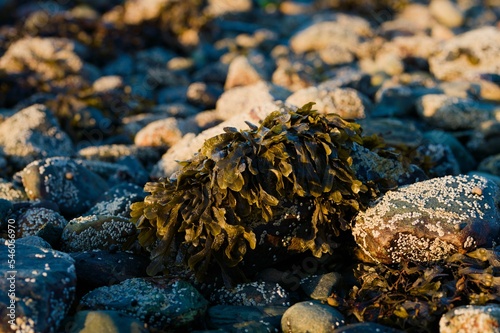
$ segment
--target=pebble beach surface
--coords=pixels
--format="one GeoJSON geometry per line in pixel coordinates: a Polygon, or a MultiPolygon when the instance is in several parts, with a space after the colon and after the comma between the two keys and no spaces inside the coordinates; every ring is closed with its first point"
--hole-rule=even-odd
{"type": "MultiPolygon", "coordinates": [[[[0,333],[241,332],[434,332],[447,333],[500,332],[500,167],[500,2],[496,0],[365,1],[287,0],[146,0],[86,0],[24,1],[4,0],[0,2],[0,259],[0,333]],[[310,253],[292,256],[287,253],[249,253],[243,264],[249,281],[231,287],[218,275],[201,283],[180,268],[173,266],[171,276],[148,276],[149,253],[134,243],[137,229],[130,220],[131,204],[145,200],[144,184],[177,175],[180,163],[193,157],[207,139],[225,132],[225,128],[247,129],[277,110],[294,110],[311,101],[320,114],[336,113],[361,125],[364,135],[378,134],[395,153],[380,155],[360,145],[352,146],[352,172],[362,183],[385,179],[389,185],[354,220],[348,236],[355,249],[339,247],[318,259],[310,253]],[[420,270],[423,276],[405,287],[401,297],[390,298],[400,282],[420,270]],[[369,284],[395,283],[378,296],[365,291],[369,284]],[[398,303],[389,316],[384,304],[398,303]],[[385,272],[385,279],[375,280],[376,272],[385,272]],[[396,270],[402,279],[388,278],[396,270]]],[[[281,237],[287,231],[268,228],[261,236],[281,237]]]]}

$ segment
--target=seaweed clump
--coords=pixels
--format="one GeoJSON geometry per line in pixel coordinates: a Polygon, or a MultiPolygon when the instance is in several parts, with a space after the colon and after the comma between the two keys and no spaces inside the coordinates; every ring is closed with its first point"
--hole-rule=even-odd
{"type": "Polygon", "coordinates": [[[481,305],[500,302],[500,247],[490,249],[480,248],[466,254],[456,254],[443,261],[435,263],[418,263],[404,262],[398,265],[371,264],[365,263],[360,264],[354,269],[355,276],[360,284],[351,289],[350,294],[342,301],[337,300],[343,310],[351,316],[353,321],[377,321],[383,324],[403,329],[408,332],[433,332],[438,331],[439,320],[444,313],[458,306],[470,304],[481,305]]]}
{"type": "Polygon", "coordinates": [[[131,204],[131,216],[139,231],[138,239],[140,244],[151,252],[151,263],[148,268],[148,274],[168,273],[169,257],[181,248],[188,248],[186,257],[189,268],[196,273],[197,278],[202,279],[210,263],[215,260],[223,270],[236,267],[243,259],[248,249],[255,249],[259,242],[255,230],[259,227],[271,226],[283,220],[283,205],[287,202],[299,206],[302,201],[310,204],[309,216],[302,218],[296,217],[296,223],[307,226],[302,233],[293,235],[287,242],[287,250],[298,253],[310,250],[317,258],[326,253],[332,253],[333,247],[331,239],[342,231],[350,228],[352,218],[375,194],[375,186],[357,180],[351,168],[352,160],[350,154],[354,144],[373,145],[373,140],[362,138],[360,125],[343,119],[335,114],[321,115],[312,109],[312,102],[296,110],[274,111],[258,126],[248,123],[249,130],[226,128],[224,133],[207,140],[194,158],[183,163],[183,167],[174,179],[161,179],[157,182],[150,182],[145,185],[145,191],[150,192],[144,201],[131,204]],[[174,241],[178,235],[183,235],[181,247],[174,241]]]}

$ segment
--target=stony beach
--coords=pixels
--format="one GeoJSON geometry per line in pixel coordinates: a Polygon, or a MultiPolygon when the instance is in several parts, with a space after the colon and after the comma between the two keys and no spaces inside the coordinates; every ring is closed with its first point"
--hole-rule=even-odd
{"type": "Polygon", "coordinates": [[[451,333],[500,332],[500,22],[499,0],[185,0],[77,0],[33,1],[0,0],[0,333],[277,332],[428,332],[451,333]]]}

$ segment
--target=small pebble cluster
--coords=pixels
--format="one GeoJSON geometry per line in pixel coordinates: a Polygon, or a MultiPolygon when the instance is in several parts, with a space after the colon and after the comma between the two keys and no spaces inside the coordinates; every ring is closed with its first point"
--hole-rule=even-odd
{"type": "MultiPolygon", "coordinates": [[[[355,265],[388,265],[384,271],[409,263],[470,262],[474,258],[488,268],[484,271],[463,270],[472,280],[457,279],[448,289],[466,288],[477,282],[495,289],[499,277],[500,209],[500,6],[497,0],[347,0],[343,1],[305,0],[182,0],[56,0],[51,2],[3,0],[0,4],[0,258],[8,259],[8,221],[16,221],[16,319],[13,325],[5,320],[10,302],[7,269],[0,272],[0,332],[98,333],[115,326],[114,332],[403,332],[417,332],[418,328],[405,324],[403,309],[396,323],[352,314],[370,307],[361,301],[354,310],[349,295],[359,290],[360,278],[352,272],[355,265]],[[332,240],[332,253],[318,258],[309,253],[294,256],[284,250],[292,240],[283,229],[299,229],[311,208],[284,206],[282,223],[260,230],[257,241],[264,248],[246,255],[240,281],[230,280],[230,272],[211,267],[207,281],[199,282],[182,263],[182,235],[178,236],[179,257],[172,257],[168,276],[147,277],[146,270],[152,256],[135,242],[136,228],[130,221],[131,204],[145,200],[144,184],[162,177],[175,178],[184,161],[192,158],[206,141],[230,128],[248,129],[276,110],[293,110],[311,101],[320,114],[336,113],[361,125],[364,136],[379,135],[389,148],[379,155],[376,139],[372,150],[355,143],[351,151],[353,173],[361,182],[377,184],[379,191],[371,206],[357,215],[346,238],[332,240]]],[[[491,294],[476,293],[426,326],[440,333],[500,332],[499,288],[491,294]]],[[[408,300],[406,310],[417,303],[408,300]]]]}

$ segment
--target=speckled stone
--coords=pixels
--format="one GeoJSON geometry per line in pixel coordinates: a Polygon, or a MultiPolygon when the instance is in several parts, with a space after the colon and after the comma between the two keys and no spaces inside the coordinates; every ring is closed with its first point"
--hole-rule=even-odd
{"type": "Polygon", "coordinates": [[[309,297],[316,300],[325,301],[329,297],[336,286],[340,283],[341,279],[341,274],[334,272],[330,272],[324,274],[318,275],[314,275],[303,278],[300,282],[301,290],[309,297]]]}
{"type": "Polygon", "coordinates": [[[63,229],[67,223],[66,219],[56,211],[42,207],[31,207],[24,210],[19,214],[17,214],[16,221],[18,226],[17,230],[17,237],[35,236],[39,236],[51,244],[52,248],[58,245],[63,229]]]}
{"type": "Polygon", "coordinates": [[[55,157],[36,161],[28,165],[21,173],[23,185],[28,196],[31,200],[39,199],[52,201],[57,203],[62,214],[66,216],[74,216],[82,213],[89,209],[95,202],[99,195],[108,188],[106,181],[93,172],[78,164],[74,161],[68,158],[60,157],[55,157]]]}
{"type": "Polygon", "coordinates": [[[66,133],[61,130],[57,121],[53,114],[43,105],[39,104],[35,104],[20,111],[0,124],[0,145],[9,161],[19,170],[34,160],[54,156],[69,156],[73,154],[73,146],[69,137],[66,133]]]}
{"type": "Polygon", "coordinates": [[[278,283],[268,283],[264,281],[260,282],[255,282],[240,284],[231,289],[223,287],[212,292],[210,296],[210,301],[215,304],[228,305],[255,306],[272,306],[270,305],[286,306],[290,306],[290,297],[287,291],[281,287],[278,283]]]}
{"type": "Polygon", "coordinates": [[[295,304],[286,310],[281,320],[281,328],[284,333],[305,333],[309,332],[324,333],[331,332],[341,326],[345,325],[344,316],[336,309],[326,304],[324,304],[318,301],[304,301],[295,304]]]}
{"type": "Polygon", "coordinates": [[[280,327],[280,320],[287,307],[279,306],[247,306],[225,305],[216,305],[208,308],[208,324],[210,328],[223,330],[225,332],[263,332],[261,333],[276,332],[280,327]]]}
{"type": "Polygon", "coordinates": [[[128,316],[116,311],[102,311],[80,311],[75,314],[71,328],[69,329],[69,333],[90,333],[103,332],[104,329],[106,333],[145,333],[149,332],[145,324],[132,316],[128,316]]]}
{"type": "MultiPolygon", "coordinates": [[[[70,307],[75,295],[76,277],[73,259],[65,253],[49,249],[26,245],[16,243],[15,269],[15,273],[10,272],[10,269],[2,269],[0,284],[0,314],[2,318],[0,325],[0,332],[32,332],[55,333],[70,307]],[[15,315],[16,319],[13,325],[9,324],[9,308],[11,301],[9,297],[9,290],[12,280],[8,280],[15,274],[15,315]]],[[[2,242],[0,246],[0,255],[4,258],[8,259],[8,246],[2,242]]]]}
{"type": "Polygon", "coordinates": [[[186,330],[204,316],[207,310],[208,302],[187,282],[180,280],[151,279],[133,278],[112,286],[98,288],[85,295],[78,306],[79,310],[91,309],[96,310],[113,310],[134,317],[155,329],[164,330],[182,329],[186,330]]]}
{"type": "Polygon", "coordinates": [[[117,185],[107,191],[99,198],[97,203],[88,211],[83,215],[107,215],[118,216],[126,218],[130,218],[130,205],[135,202],[144,200],[146,194],[142,188],[132,183],[123,183],[118,185],[117,185]]]}
{"type": "Polygon", "coordinates": [[[365,322],[363,323],[349,324],[336,329],[331,333],[403,333],[403,331],[371,322],[365,322]]]}
{"type": "Polygon", "coordinates": [[[499,332],[500,322],[500,306],[496,304],[482,306],[472,305],[460,306],[451,310],[442,316],[439,323],[439,333],[471,333],[475,332],[494,333],[499,332]]]}
{"type": "Polygon", "coordinates": [[[107,216],[92,215],[79,217],[69,221],[62,233],[62,249],[67,252],[90,251],[98,249],[108,249],[113,245],[120,247],[124,245],[135,233],[135,227],[129,219],[117,216],[107,216]]]}
{"type": "Polygon", "coordinates": [[[364,252],[375,261],[388,264],[400,262],[401,260],[424,261],[434,261],[443,259],[458,252],[463,253],[480,246],[491,246],[493,240],[497,239],[500,226],[498,204],[500,189],[496,184],[483,177],[460,175],[436,178],[401,187],[395,191],[388,192],[366,210],[357,216],[353,230],[355,240],[364,252]]]}

